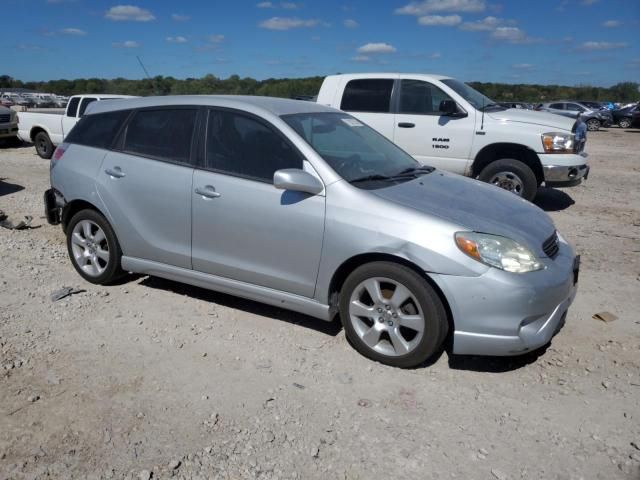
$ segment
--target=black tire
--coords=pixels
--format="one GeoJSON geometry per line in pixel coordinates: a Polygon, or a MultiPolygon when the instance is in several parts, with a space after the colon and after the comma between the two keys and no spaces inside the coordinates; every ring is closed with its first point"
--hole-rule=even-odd
{"type": "Polygon", "coordinates": [[[521,161],[514,159],[499,159],[487,165],[480,173],[478,179],[505,189],[531,202],[536,197],[538,184],[536,176],[530,167],[521,161]]]}
{"type": "Polygon", "coordinates": [[[589,131],[598,131],[601,127],[601,123],[598,119],[594,118],[592,118],[586,121],[587,129],[589,131]]]}
{"type": "Polygon", "coordinates": [[[622,118],[618,123],[621,128],[629,128],[631,125],[631,120],[626,118],[622,118]]]}
{"type": "Polygon", "coordinates": [[[78,212],[72,217],[68,224],[66,229],[68,253],[72,264],[78,273],[87,281],[91,283],[104,285],[108,284],[121,277],[126,273],[121,270],[121,262],[122,252],[119,243],[113,230],[109,223],[103,215],[96,211],[91,209],[86,209],[78,212]],[[91,222],[101,229],[104,234],[104,240],[98,242],[103,251],[105,246],[109,254],[109,258],[105,265],[99,265],[105,270],[101,273],[96,275],[91,275],[85,271],[75,258],[73,247],[73,237],[76,226],[83,221],[91,222]]]}
{"type": "MultiPolygon", "coordinates": [[[[373,262],[361,266],[354,270],[347,278],[341,290],[339,307],[341,320],[347,337],[354,348],[365,357],[387,365],[404,368],[411,368],[421,364],[440,351],[448,332],[448,324],[446,311],[438,295],[425,279],[408,267],[390,262],[373,262]],[[408,353],[400,355],[387,355],[375,350],[364,342],[358,334],[350,313],[351,296],[364,281],[380,277],[392,280],[408,289],[417,301],[424,318],[424,328],[421,339],[414,337],[416,344],[408,353]]],[[[381,336],[379,342],[387,342],[391,346],[391,341],[381,336]]],[[[395,330],[401,331],[400,323],[396,321],[395,330]]],[[[386,329],[385,322],[381,322],[386,329]]]]}
{"type": "Polygon", "coordinates": [[[44,159],[50,159],[52,156],[54,151],[54,147],[47,133],[43,131],[37,133],[34,140],[36,151],[39,156],[44,159]]]}

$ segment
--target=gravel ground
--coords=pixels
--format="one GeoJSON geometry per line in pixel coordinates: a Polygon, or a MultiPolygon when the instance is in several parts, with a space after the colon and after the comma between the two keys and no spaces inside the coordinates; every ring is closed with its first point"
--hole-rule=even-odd
{"type": "Polygon", "coordinates": [[[563,330],[541,352],[517,358],[459,357],[444,353],[426,367],[402,371],[361,358],[348,344],[340,326],[244,300],[159,279],[137,276],[107,288],[84,283],[68,261],[61,228],[48,225],[42,216],[42,194],[48,184],[48,163],[36,157],[32,147],[0,149],[0,208],[12,217],[34,215],[33,229],[20,231],[0,230],[0,479],[73,478],[369,479],[373,478],[472,479],[640,479],[640,132],[613,128],[589,135],[591,175],[587,183],[572,189],[542,191],[537,200],[582,255],[580,289],[563,330]],[[83,290],[56,303],[49,295],[64,285],[83,290]],[[591,317],[602,310],[619,317],[608,324],[591,317]]]}

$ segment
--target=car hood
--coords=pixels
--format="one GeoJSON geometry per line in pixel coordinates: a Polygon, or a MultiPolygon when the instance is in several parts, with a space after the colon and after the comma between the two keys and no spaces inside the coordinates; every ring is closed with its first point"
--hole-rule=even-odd
{"type": "Polygon", "coordinates": [[[385,188],[369,191],[375,195],[384,199],[445,220],[466,229],[478,232],[506,236],[527,246],[538,256],[543,256],[542,243],[552,235],[555,230],[553,222],[545,212],[531,203],[495,186],[447,172],[437,170],[413,180],[385,188]]]}
{"type": "Polygon", "coordinates": [[[531,124],[562,130],[571,131],[575,120],[559,115],[553,113],[538,111],[531,111],[520,109],[508,109],[502,111],[488,112],[484,114],[494,120],[505,122],[513,122],[531,124]]]}

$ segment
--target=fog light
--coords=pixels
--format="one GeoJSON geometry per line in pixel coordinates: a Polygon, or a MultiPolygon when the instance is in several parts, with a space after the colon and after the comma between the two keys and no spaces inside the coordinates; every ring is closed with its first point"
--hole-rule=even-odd
{"type": "Polygon", "coordinates": [[[575,168],[571,168],[568,173],[568,177],[571,178],[575,178],[577,176],[578,172],[579,171],[575,168]]]}

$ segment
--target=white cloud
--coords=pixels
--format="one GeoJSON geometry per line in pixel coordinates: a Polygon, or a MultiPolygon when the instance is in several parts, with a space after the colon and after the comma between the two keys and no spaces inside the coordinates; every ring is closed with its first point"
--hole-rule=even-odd
{"type": "Polygon", "coordinates": [[[422,1],[415,1],[395,10],[396,14],[421,16],[436,12],[480,12],[486,10],[486,5],[484,0],[426,0],[422,1]]]}
{"type": "Polygon", "coordinates": [[[291,2],[282,2],[281,4],[280,2],[280,7],[284,9],[288,9],[291,10],[300,8],[301,5],[291,2]]]}
{"type": "Polygon", "coordinates": [[[298,28],[308,28],[317,26],[320,22],[315,19],[306,19],[295,18],[273,17],[260,23],[259,26],[264,29],[283,31],[298,28]]]}
{"type": "Polygon", "coordinates": [[[620,26],[623,24],[619,21],[615,20],[608,20],[603,23],[603,26],[607,28],[615,28],[620,26]]]}
{"type": "Polygon", "coordinates": [[[112,46],[116,48],[128,48],[132,49],[134,48],[138,48],[141,46],[137,41],[127,40],[128,41],[113,43],[112,46]]]}
{"type": "Polygon", "coordinates": [[[111,20],[118,21],[129,21],[146,22],[155,20],[155,16],[148,10],[136,6],[128,5],[119,5],[111,8],[105,13],[105,17],[111,20]]]}
{"type": "Polygon", "coordinates": [[[517,27],[510,27],[502,26],[497,28],[491,33],[491,38],[498,41],[503,41],[507,43],[517,44],[528,43],[532,43],[540,40],[527,36],[526,32],[517,27]]]}
{"type": "Polygon", "coordinates": [[[170,43],[182,44],[188,42],[187,38],[183,36],[168,36],[170,37],[166,37],[166,41],[170,43]]]}
{"type": "Polygon", "coordinates": [[[209,35],[207,38],[208,41],[212,43],[220,43],[224,41],[225,37],[224,35],[220,34],[216,34],[212,35],[209,35]]]}
{"type": "Polygon", "coordinates": [[[462,22],[462,18],[458,15],[450,15],[446,16],[434,15],[429,16],[422,16],[418,18],[418,24],[425,26],[454,26],[458,25],[462,22]]]}
{"type": "Polygon", "coordinates": [[[577,49],[585,51],[598,51],[618,49],[624,48],[628,47],[628,43],[624,42],[608,42],[590,41],[586,41],[577,49]]]}
{"type": "Polygon", "coordinates": [[[347,28],[356,28],[360,25],[355,20],[351,19],[346,19],[345,21],[344,19],[343,25],[347,28]]]}
{"type": "Polygon", "coordinates": [[[521,64],[516,64],[512,65],[512,68],[519,70],[530,70],[534,69],[534,65],[526,63],[519,63],[521,64]]]}
{"type": "Polygon", "coordinates": [[[257,4],[255,5],[259,8],[274,8],[274,6],[272,2],[268,1],[264,1],[257,4]]]}
{"type": "Polygon", "coordinates": [[[460,27],[461,30],[470,31],[492,31],[505,22],[503,19],[492,16],[488,16],[483,19],[473,22],[467,22],[463,23],[460,27]]]}
{"type": "Polygon", "coordinates": [[[393,46],[386,43],[368,43],[363,45],[356,50],[360,54],[381,54],[394,53],[398,50],[393,46]]]}
{"type": "Polygon", "coordinates": [[[67,35],[78,36],[83,36],[87,35],[87,32],[83,30],[75,28],[65,28],[60,31],[60,33],[67,35]]]}
{"type": "Polygon", "coordinates": [[[183,22],[188,21],[192,18],[191,17],[187,15],[177,14],[172,14],[171,16],[172,20],[179,22],[183,22]]]}
{"type": "Polygon", "coordinates": [[[428,58],[433,59],[438,59],[442,57],[442,54],[439,52],[434,52],[428,56],[428,58]]]}
{"type": "Polygon", "coordinates": [[[364,55],[358,55],[351,58],[352,61],[360,63],[366,63],[370,61],[372,59],[368,56],[364,55]]]}
{"type": "Polygon", "coordinates": [[[597,3],[598,0],[581,0],[581,4],[587,6],[593,5],[593,4],[597,3]]]}

